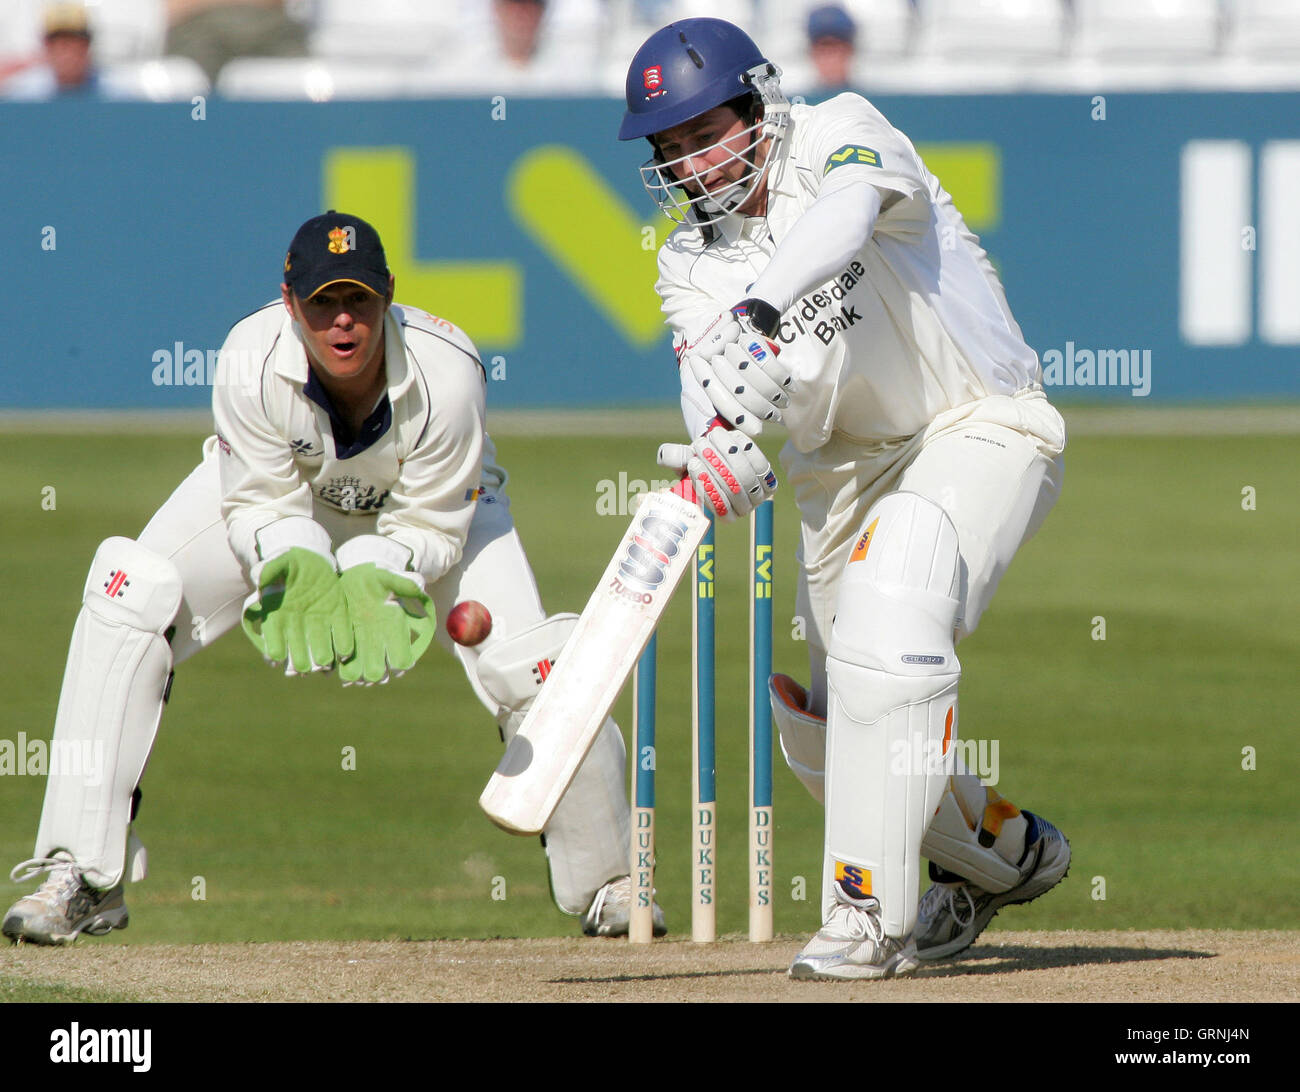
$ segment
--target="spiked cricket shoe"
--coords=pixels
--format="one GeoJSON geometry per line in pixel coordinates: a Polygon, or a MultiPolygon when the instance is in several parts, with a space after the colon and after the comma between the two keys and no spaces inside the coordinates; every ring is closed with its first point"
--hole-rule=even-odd
{"type": "Polygon", "coordinates": [[[1071,857],[1069,843],[1060,831],[1044,819],[1026,811],[1024,815],[1029,823],[1020,881],[1005,893],[991,893],[951,873],[931,867],[932,878],[936,880],[920,901],[915,934],[918,958],[925,961],[949,958],[971,946],[1002,906],[1028,902],[1045,893],[1062,880],[1068,871],[1071,857]]]}
{"type": "Polygon", "coordinates": [[[11,880],[20,883],[44,871],[49,873],[36,892],[17,901],[6,914],[0,930],[15,942],[23,941],[43,945],[61,945],[71,943],[80,934],[102,935],[127,926],[129,920],[121,884],[102,891],[87,885],[71,854],[58,850],[52,857],[33,859],[17,866],[11,873],[11,880]]]}
{"type": "Polygon", "coordinates": [[[824,925],[797,956],[789,971],[791,977],[802,980],[841,980],[890,978],[909,974],[917,968],[915,947],[910,938],[886,937],[880,918],[880,905],[875,897],[855,898],[847,895],[837,882],[835,889],[837,902],[824,925]]]}

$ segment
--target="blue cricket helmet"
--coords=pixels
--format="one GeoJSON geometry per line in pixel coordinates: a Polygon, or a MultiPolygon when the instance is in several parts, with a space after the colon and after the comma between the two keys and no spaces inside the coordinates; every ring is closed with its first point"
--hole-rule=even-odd
{"type": "MultiPolygon", "coordinates": [[[[672,23],[653,34],[635,54],[628,71],[625,88],[627,109],[619,133],[619,140],[649,139],[655,153],[640,169],[646,190],[671,220],[708,227],[739,207],[762,185],[789,123],[790,104],[779,88],[780,70],[766,59],[749,35],[732,23],[712,18],[691,18],[672,23]],[[739,111],[750,123],[739,135],[745,146],[739,148],[732,137],[723,149],[727,161],[743,160],[750,168],[739,183],[708,192],[689,155],[665,161],[653,136],[734,100],[748,99],[748,108],[739,111]],[[766,141],[766,150],[760,165],[759,156],[766,141]]],[[[705,152],[725,146],[721,141],[705,152]]]]}
{"type": "Polygon", "coordinates": [[[673,23],[656,32],[641,46],[630,64],[626,80],[627,110],[619,132],[620,141],[646,137],[677,125],[722,104],[754,91],[746,76],[758,67],[771,66],[749,35],[729,22],[712,18],[692,18],[673,23]]]}

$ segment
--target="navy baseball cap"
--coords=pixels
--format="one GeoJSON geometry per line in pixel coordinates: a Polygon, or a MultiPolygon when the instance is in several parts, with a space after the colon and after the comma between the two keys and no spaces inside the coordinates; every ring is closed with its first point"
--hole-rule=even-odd
{"type": "Polygon", "coordinates": [[[381,241],[374,228],[359,217],[330,210],[324,214],[310,219],[299,228],[292,240],[284,263],[284,281],[300,299],[307,299],[326,286],[341,282],[354,282],[381,296],[388,293],[390,275],[381,241]]]}
{"type": "Polygon", "coordinates": [[[823,38],[837,39],[852,44],[856,36],[856,24],[847,11],[839,5],[829,4],[812,10],[809,14],[807,24],[807,32],[809,40],[814,42],[823,38]]]}

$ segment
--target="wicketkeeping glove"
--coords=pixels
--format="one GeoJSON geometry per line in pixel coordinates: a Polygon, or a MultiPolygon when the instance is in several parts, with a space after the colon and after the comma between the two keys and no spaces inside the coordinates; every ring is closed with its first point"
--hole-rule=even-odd
{"type": "Polygon", "coordinates": [[[747,515],[775,493],[778,481],[763,453],[749,437],[736,430],[716,427],[690,445],[670,443],[661,445],[658,454],[658,465],[671,469],[685,470],[694,485],[697,499],[704,503],[721,519],[747,515]]]}
{"type": "Polygon", "coordinates": [[[345,568],[338,580],[346,600],[356,649],[351,658],[340,658],[339,669],[344,685],[356,683],[367,685],[387,682],[390,675],[399,676],[412,667],[433,641],[436,629],[435,612],[431,600],[414,574],[401,575],[367,562],[345,568]]]}
{"type": "Polygon", "coordinates": [[[245,601],[241,625],[252,643],[273,666],[284,663],[287,676],[331,669],[337,661],[353,654],[354,645],[347,607],[337,571],[329,559],[311,550],[296,546],[264,563],[257,574],[258,590],[245,601]]]}

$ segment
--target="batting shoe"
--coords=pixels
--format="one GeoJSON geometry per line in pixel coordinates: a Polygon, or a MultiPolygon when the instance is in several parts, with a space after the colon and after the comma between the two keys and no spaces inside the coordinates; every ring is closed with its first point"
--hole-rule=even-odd
{"type": "Polygon", "coordinates": [[[64,851],[56,851],[52,857],[33,859],[15,867],[9,876],[13,882],[22,883],[44,871],[49,873],[37,891],[15,903],[5,916],[0,930],[15,942],[23,941],[43,945],[61,945],[71,943],[80,934],[102,935],[127,926],[129,920],[121,883],[107,890],[98,890],[86,883],[72,856],[64,851]]]}
{"type": "Polygon", "coordinates": [[[1024,810],[1028,824],[1025,853],[1021,861],[1019,883],[1003,893],[989,892],[954,874],[930,865],[931,878],[936,881],[920,900],[915,934],[918,958],[927,961],[949,958],[970,947],[1002,906],[1028,902],[1047,892],[1064,878],[1068,871],[1071,855],[1068,841],[1058,829],[1042,818],[1024,810]]]}
{"type": "MultiPolygon", "coordinates": [[[[606,883],[598,890],[590,906],[582,918],[582,930],[585,935],[615,937],[628,935],[632,904],[632,886],[630,876],[624,876],[606,883]]],[[[656,901],[652,908],[653,936],[663,936],[667,933],[664,913],[656,901]]]]}
{"type": "Polygon", "coordinates": [[[856,898],[848,895],[840,884],[835,883],[836,904],[824,925],[797,956],[789,971],[790,977],[801,980],[835,980],[878,979],[908,975],[917,968],[916,950],[911,938],[886,937],[880,917],[880,905],[875,897],[856,898]]]}

